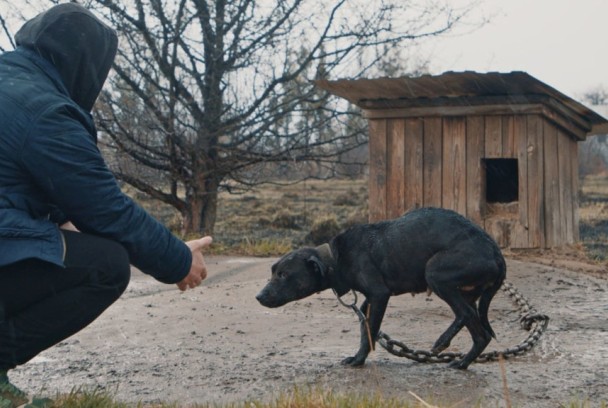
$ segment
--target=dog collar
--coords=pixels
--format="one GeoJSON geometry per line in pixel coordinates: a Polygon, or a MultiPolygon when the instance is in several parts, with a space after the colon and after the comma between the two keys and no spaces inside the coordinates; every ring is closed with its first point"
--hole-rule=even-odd
{"type": "Polygon", "coordinates": [[[315,248],[318,252],[323,263],[328,266],[329,273],[334,270],[336,263],[333,253],[329,244],[325,243],[315,248]]]}
{"type": "Polygon", "coordinates": [[[334,272],[337,266],[337,260],[334,255],[329,243],[325,243],[315,248],[319,254],[321,260],[327,267],[327,273],[323,277],[334,291],[338,297],[342,296],[351,289],[343,283],[340,279],[336,279],[334,272]]]}

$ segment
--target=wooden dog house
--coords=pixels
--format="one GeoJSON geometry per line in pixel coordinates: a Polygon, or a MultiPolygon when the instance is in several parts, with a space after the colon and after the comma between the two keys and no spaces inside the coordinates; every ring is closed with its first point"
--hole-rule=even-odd
{"type": "Polygon", "coordinates": [[[317,86],[345,99],[361,108],[369,123],[369,194],[370,222],[396,217],[413,208],[431,206],[453,209],[483,227],[502,247],[519,248],[550,248],[578,241],[578,143],[591,134],[608,133],[608,121],[591,110],[524,72],[501,73],[449,72],[436,76],[326,81],[316,81],[317,86]]]}

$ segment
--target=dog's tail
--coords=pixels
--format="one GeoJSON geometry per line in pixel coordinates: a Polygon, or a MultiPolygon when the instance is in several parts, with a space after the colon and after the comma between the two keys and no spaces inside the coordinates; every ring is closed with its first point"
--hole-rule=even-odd
{"type": "Polygon", "coordinates": [[[499,271],[499,276],[490,286],[484,289],[479,299],[478,306],[478,315],[483,327],[492,337],[496,339],[496,336],[489,322],[488,315],[489,308],[491,301],[502,285],[506,275],[506,264],[502,255],[498,254],[499,255],[496,260],[499,271]]]}

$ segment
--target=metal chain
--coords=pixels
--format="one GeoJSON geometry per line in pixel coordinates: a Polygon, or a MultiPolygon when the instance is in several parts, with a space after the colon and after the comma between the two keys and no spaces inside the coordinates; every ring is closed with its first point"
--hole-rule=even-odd
{"type": "MultiPolygon", "coordinates": [[[[508,294],[513,301],[518,306],[520,313],[520,326],[525,330],[529,331],[527,338],[517,345],[502,351],[493,351],[481,354],[476,360],[476,362],[486,362],[498,360],[501,356],[506,359],[513,356],[519,356],[531,350],[538,341],[547,327],[549,319],[547,315],[541,314],[531,307],[527,299],[519,293],[515,287],[509,282],[504,282],[501,289],[508,294]]],[[[448,352],[434,353],[430,351],[422,350],[415,350],[410,348],[403,343],[393,339],[386,333],[379,331],[378,336],[378,343],[391,354],[424,363],[448,363],[457,359],[464,357],[464,353],[456,352],[448,352]]],[[[353,290],[354,300],[352,304],[348,304],[342,301],[340,297],[336,295],[342,305],[352,308],[358,316],[361,323],[367,324],[367,318],[360,309],[356,306],[357,298],[356,294],[353,290]]]]}

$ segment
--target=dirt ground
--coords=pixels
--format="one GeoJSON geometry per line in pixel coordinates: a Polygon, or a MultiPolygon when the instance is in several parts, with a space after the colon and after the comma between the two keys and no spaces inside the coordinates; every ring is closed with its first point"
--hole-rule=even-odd
{"type": "MultiPolygon", "coordinates": [[[[136,271],[125,295],[88,328],[47,351],[13,372],[12,379],[23,389],[48,393],[67,392],[79,387],[101,387],[114,393],[119,400],[127,402],[177,402],[182,406],[194,403],[230,403],[249,399],[269,400],[281,392],[309,386],[322,386],[339,392],[374,393],[413,401],[412,392],[430,402],[467,407],[481,400],[484,407],[506,406],[500,363],[473,363],[467,371],[448,369],[446,364],[424,364],[393,356],[380,347],[372,353],[363,369],[347,368],[338,363],[357,350],[359,332],[357,319],[352,311],[340,305],[330,290],[277,309],[266,309],[257,303],[255,296],[268,279],[270,266],[276,258],[207,257],[210,276],[201,287],[181,294],[174,286],[163,285],[136,271]]],[[[508,258],[508,278],[538,311],[550,316],[548,329],[531,353],[505,361],[507,392],[514,407],[558,407],[573,400],[590,402],[590,407],[608,399],[608,283],[604,269],[571,260],[556,260],[544,256],[542,262],[516,256],[508,258]]],[[[440,333],[451,323],[452,315],[447,306],[436,297],[402,295],[391,300],[382,328],[384,332],[414,348],[428,349],[440,333]]],[[[517,344],[528,335],[518,324],[519,313],[507,295],[500,291],[492,304],[490,317],[499,341],[493,341],[487,350],[502,350],[517,344]]],[[[453,351],[467,351],[470,346],[470,337],[463,331],[452,344],[453,351]]]]}

